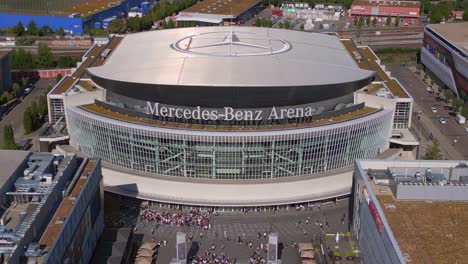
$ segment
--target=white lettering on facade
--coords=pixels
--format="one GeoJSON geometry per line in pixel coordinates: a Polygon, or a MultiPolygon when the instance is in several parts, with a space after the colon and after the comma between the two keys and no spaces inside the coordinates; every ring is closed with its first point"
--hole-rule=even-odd
{"type": "Polygon", "coordinates": [[[316,113],[316,110],[311,107],[279,108],[273,106],[268,113],[264,114],[263,110],[237,110],[231,107],[224,107],[222,113],[215,109],[213,110],[204,109],[199,106],[191,109],[189,108],[183,108],[167,106],[161,106],[160,103],[155,103],[147,102],[146,113],[151,115],[170,118],[201,120],[207,121],[209,120],[214,121],[218,120],[225,121],[248,121],[275,120],[299,118],[309,117],[316,113]]]}

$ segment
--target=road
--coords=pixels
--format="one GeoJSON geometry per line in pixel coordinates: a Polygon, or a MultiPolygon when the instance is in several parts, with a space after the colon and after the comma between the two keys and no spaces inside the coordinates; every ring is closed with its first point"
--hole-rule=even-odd
{"type": "Polygon", "coordinates": [[[448,111],[443,108],[446,104],[442,102],[436,102],[436,94],[429,94],[426,90],[427,85],[414,73],[407,66],[402,66],[397,63],[387,65],[388,69],[392,72],[392,75],[398,79],[412,96],[414,98],[413,117],[413,128],[417,135],[421,131],[422,138],[420,155],[422,156],[429,142],[428,136],[432,134],[440,142],[441,146],[442,154],[449,159],[468,159],[468,133],[464,130],[464,126],[457,123],[454,117],[450,116],[448,111]],[[438,118],[444,118],[447,124],[441,124],[438,118]],[[430,108],[434,106],[437,110],[437,113],[433,113],[430,108]],[[417,113],[420,109],[422,113],[418,119],[417,113]]]}
{"type": "Polygon", "coordinates": [[[16,142],[21,141],[24,137],[25,132],[23,126],[23,114],[26,109],[33,101],[37,101],[40,95],[45,94],[49,85],[54,85],[55,80],[49,79],[40,79],[35,85],[30,94],[23,98],[23,100],[10,111],[0,122],[0,144],[3,144],[3,130],[5,125],[11,124],[13,128],[14,133],[16,142]]]}

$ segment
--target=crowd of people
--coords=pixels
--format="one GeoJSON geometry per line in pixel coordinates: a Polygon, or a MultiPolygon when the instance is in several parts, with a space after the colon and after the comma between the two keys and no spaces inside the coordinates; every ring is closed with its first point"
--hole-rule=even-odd
{"type": "Polygon", "coordinates": [[[143,206],[140,210],[140,216],[143,221],[154,221],[157,223],[174,225],[179,226],[196,226],[203,229],[209,229],[210,223],[209,222],[210,217],[208,212],[203,212],[198,209],[191,209],[190,211],[168,212],[159,212],[150,208],[149,206],[143,206]]]}
{"type": "Polygon", "coordinates": [[[205,251],[200,255],[198,255],[190,259],[189,262],[191,264],[234,264],[235,260],[227,256],[224,252],[218,255],[214,252],[209,251],[205,251]]]}
{"type": "Polygon", "coordinates": [[[262,255],[261,255],[260,251],[256,250],[258,251],[254,251],[252,255],[249,258],[249,264],[261,264],[266,263],[266,261],[262,255]]]}

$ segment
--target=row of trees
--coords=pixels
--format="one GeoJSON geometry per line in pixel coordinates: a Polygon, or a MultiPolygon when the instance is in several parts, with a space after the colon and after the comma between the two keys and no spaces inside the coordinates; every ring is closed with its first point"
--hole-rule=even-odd
{"type": "Polygon", "coordinates": [[[270,28],[272,27],[272,23],[271,19],[263,18],[257,18],[255,24],[258,27],[266,27],[270,28]]]}
{"type": "Polygon", "coordinates": [[[30,133],[34,131],[39,128],[42,124],[47,113],[47,102],[46,97],[45,95],[41,95],[38,100],[37,102],[33,101],[30,106],[29,105],[23,114],[23,125],[26,133],[30,133]]]}
{"type": "MultiPolygon", "coordinates": [[[[14,83],[10,89],[6,89],[0,96],[0,105],[2,105],[8,102],[9,102],[20,95],[20,86],[18,83],[14,83]]],[[[21,84],[23,87],[27,85],[28,83],[28,79],[22,77],[21,84]]]]}
{"type": "MultiPolygon", "coordinates": [[[[371,17],[355,16],[353,21],[354,25],[360,27],[365,26],[363,25],[370,26],[371,24],[374,26],[376,26],[378,21],[376,17],[372,18],[371,17]]],[[[401,19],[399,16],[395,18],[393,25],[396,27],[398,27],[400,23],[401,19]]],[[[392,17],[390,16],[389,15],[386,19],[386,25],[389,26],[392,24],[392,17]]]]}
{"type": "Polygon", "coordinates": [[[31,20],[25,27],[22,22],[17,22],[19,23],[8,30],[8,31],[18,37],[25,36],[45,36],[50,35],[54,33],[57,35],[63,36],[65,33],[64,29],[60,27],[54,32],[51,27],[47,25],[43,25],[43,26],[39,28],[34,20],[31,20]]]}
{"type": "Polygon", "coordinates": [[[17,149],[17,146],[15,142],[14,136],[13,129],[11,125],[6,125],[4,126],[3,135],[3,143],[1,147],[3,149],[7,149],[12,150],[17,149]]]}
{"type": "Polygon", "coordinates": [[[61,68],[67,68],[76,66],[77,59],[70,57],[60,57],[55,61],[53,57],[50,49],[47,44],[40,43],[38,49],[37,54],[32,54],[31,52],[27,51],[22,48],[16,49],[12,52],[10,56],[11,62],[11,69],[15,70],[45,69],[58,67],[61,68]]]}

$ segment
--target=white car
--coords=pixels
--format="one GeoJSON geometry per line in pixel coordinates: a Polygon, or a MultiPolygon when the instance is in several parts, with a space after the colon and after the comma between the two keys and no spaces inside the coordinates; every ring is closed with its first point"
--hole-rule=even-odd
{"type": "Polygon", "coordinates": [[[26,95],[30,93],[31,92],[31,88],[26,88],[24,91],[25,96],[26,95]]]}
{"type": "Polygon", "coordinates": [[[434,113],[437,113],[437,111],[436,107],[431,107],[431,111],[434,113]]]}
{"type": "Polygon", "coordinates": [[[468,127],[466,127],[464,128],[467,133],[468,133],[468,127]]]}
{"type": "Polygon", "coordinates": [[[442,124],[446,124],[446,120],[443,118],[439,118],[439,122],[442,124]]]}
{"type": "Polygon", "coordinates": [[[430,93],[434,92],[433,91],[433,90],[429,85],[427,88],[426,86],[426,91],[430,93]]]}

